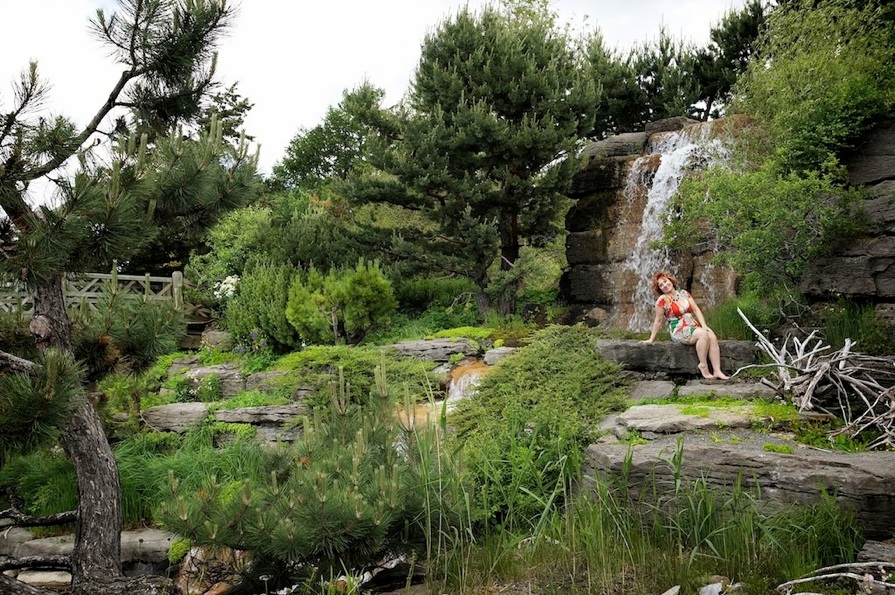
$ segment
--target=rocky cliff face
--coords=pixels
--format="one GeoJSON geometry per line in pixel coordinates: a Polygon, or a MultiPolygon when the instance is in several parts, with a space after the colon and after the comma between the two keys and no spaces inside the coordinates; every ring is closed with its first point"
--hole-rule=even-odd
{"type": "Polygon", "coordinates": [[[645,330],[649,328],[654,300],[649,285],[651,275],[659,268],[671,270],[700,303],[709,305],[732,294],[735,289],[735,277],[731,270],[711,265],[712,252],[685,253],[679,250],[656,250],[653,245],[661,236],[661,220],[682,176],[688,171],[705,166],[711,161],[722,157],[723,145],[717,140],[724,130],[723,121],[701,123],[685,118],[673,118],[650,124],[644,132],[622,134],[591,144],[582,152],[580,168],[572,182],[569,195],[577,201],[566,217],[567,236],[566,251],[569,268],[561,282],[561,290],[575,317],[586,316],[595,322],[609,326],[645,330]]]}
{"type": "MultiPolygon", "coordinates": [[[[739,128],[739,119],[723,119],[703,124],[682,117],[651,123],[644,132],[622,134],[589,145],[581,154],[581,165],[570,186],[569,196],[577,201],[566,217],[566,251],[569,267],[561,281],[561,293],[572,307],[571,318],[614,327],[646,331],[651,320],[653,299],[648,286],[650,276],[658,268],[668,269],[706,307],[736,293],[736,275],[732,270],[712,264],[713,251],[652,250],[651,245],[662,236],[655,222],[667,214],[669,193],[673,195],[682,174],[705,166],[714,158],[712,144],[728,130],[739,128]]],[[[815,261],[808,269],[801,290],[809,299],[822,300],[841,297],[874,302],[880,315],[895,322],[895,119],[880,122],[864,139],[845,162],[851,184],[867,188],[870,194],[864,206],[874,232],[859,238],[850,238],[831,248],[831,253],[815,261]]]]}
{"type": "Polygon", "coordinates": [[[870,195],[864,205],[866,214],[873,228],[872,233],[860,238],[851,238],[833,247],[830,255],[818,259],[809,267],[801,289],[810,298],[819,299],[841,296],[872,301],[880,314],[892,319],[895,312],[895,120],[887,120],[878,124],[863,140],[845,162],[851,185],[865,187],[870,195]]]}

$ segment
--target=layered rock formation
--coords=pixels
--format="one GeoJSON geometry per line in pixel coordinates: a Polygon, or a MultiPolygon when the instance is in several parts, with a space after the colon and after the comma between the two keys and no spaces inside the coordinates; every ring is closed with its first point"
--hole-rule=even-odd
{"type": "Polygon", "coordinates": [[[577,201],[566,217],[567,236],[566,251],[569,267],[560,284],[565,300],[573,306],[573,317],[580,318],[585,315],[597,324],[645,331],[651,322],[653,298],[649,288],[649,279],[656,268],[669,268],[700,303],[709,305],[732,294],[735,288],[735,277],[731,271],[710,264],[713,253],[707,250],[694,254],[654,249],[652,244],[661,238],[661,218],[684,173],[716,159],[723,148],[715,140],[724,129],[723,121],[700,123],[684,118],[674,118],[650,124],[644,132],[621,134],[589,145],[581,154],[581,165],[570,186],[569,196],[577,201]]]}
{"type": "Polygon", "coordinates": [[[809,267],[801,289],[808,296],[819,300],[842,296],[873,302],[880,313],[891,319],[895,310],[895,120],[886,120],[877,125],[863,140],[845,162],[851,184],[868,189],[869,197],[863,205],[873,233],[840,242],[832,248],[831,254],[818,259],[809,267]]]}

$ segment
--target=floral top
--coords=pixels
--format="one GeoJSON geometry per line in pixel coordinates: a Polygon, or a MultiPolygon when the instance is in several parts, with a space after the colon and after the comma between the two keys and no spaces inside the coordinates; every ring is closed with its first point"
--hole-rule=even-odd
{"type": "Polygon", "coordinates": [[[692,335],[700,325],[693,312],[693,301],[691,295],[685,290],[678,290],[676,299],[662,294],[655,304],[663,309],[669,332],[674,342],[689,343],[692,335]],[[686,298],[686,305],[682,310],[678,302],[682,298],[686,298]]]}

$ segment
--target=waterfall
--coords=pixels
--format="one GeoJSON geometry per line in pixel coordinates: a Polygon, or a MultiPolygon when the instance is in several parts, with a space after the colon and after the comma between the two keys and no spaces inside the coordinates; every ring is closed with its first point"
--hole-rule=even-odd
{"type": "Polygon", "coordinates": [[[653,319],[653,308],[648,306],[656,300],[651,287],[651,275],[658,270],[668,270],[673,273],[676,266],[670,262],[667,248],[656,249],[653,244],[663,239],[663,229],[668,207],[686,173],[696,165],[703,169],[725,161],[730,152],[716,139],[709,140],[710,124],[692,126],[678,132],[652,135],[648,151],[651,155],[639,158],[632,166],[626,183],[625,198],[632,200],[638,185],[649,185],[646,205],[643,213],[641,230],[637,238],[630,258],[625,264],[626,269],[634,272],[639,277],[632,300],[635,307],[628,324],[629,330],[640,331],[649,330],[653,319]],[[647,166],[655,154],[661,154],[660,164],[653,177],[650,186],[647,166]]]}

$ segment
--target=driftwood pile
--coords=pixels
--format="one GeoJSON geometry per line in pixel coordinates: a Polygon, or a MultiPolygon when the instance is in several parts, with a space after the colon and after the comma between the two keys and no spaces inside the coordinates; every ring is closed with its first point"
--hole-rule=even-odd
{"type": "Polygon", "coordinates": [[[895,361],[890,358],[872,356],[853,351],[854,342],[847,338],[843,348],[835,351],[813,332],[803,339],[789,337],[777,346],[755,328],[739,308],[739,314],[758,339],[758,345],[767,355],[772,363],[744,367],[736,372],[757,367],[774,368],[775,376],[763,378],[761,382],[776,390],[779,395],[789,400],[802,411],[822,412],[842,420],[845,424],[833,432],[831,438],[842,433],[851,437],[871,438],[867,446],[872,449],[895,448],[895,361]]]}

